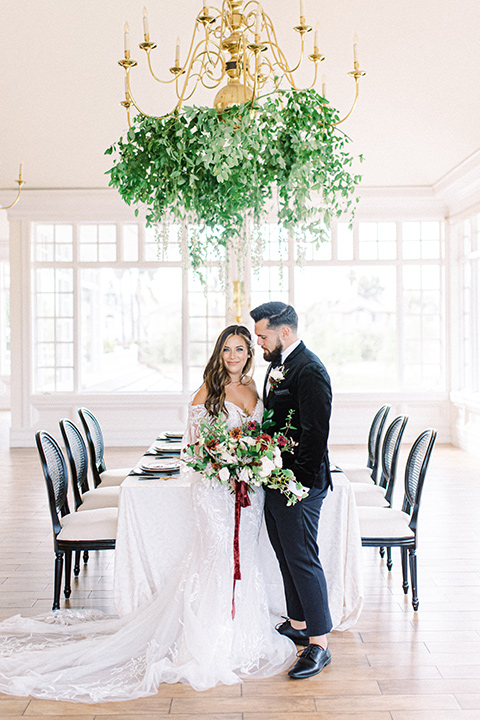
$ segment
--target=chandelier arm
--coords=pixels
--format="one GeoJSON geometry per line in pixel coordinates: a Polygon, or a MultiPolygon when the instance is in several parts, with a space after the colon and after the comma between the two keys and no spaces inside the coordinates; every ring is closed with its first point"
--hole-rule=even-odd
{"type": "MultiPolygon", "coordinates": [[[[136,109],[140,114],[146,117],[156,119],[163,119],[168,117],[174,114],[177,108],[177,106],[170,112],[160,116],[152,115],[147,113],[143,111],[136,101],[131,90],[129,75],[129,70],[126,70],[126,76],[127,92],[129,101],[136,109]]],[[[128,110],[129,113],[129,107],[128,110]]]]}
{"type": "Polygon", "coordinates": [[[222,5],[220,12],[220,16],[221,20],[220,26],[216,29],[219,31],[219,36],[221,39],[224,35],[224,33],[226,25],[226,20],[225,22],[226,16],[225,7],[227,3],[227,0],[223,0],[222,5]]]}
{"type": "Polygon", "coordinates": [[[357,76],[354,76],[355,84],[356,88],[355,89],[355,95],[353,103],[348,113],[340,120],[330,125],[331,127],[335,127],[347,120],[355,109],[358,100],[359,94],[359,80],[357,76]]]}
{"type": "Polygon", "coordinates": [[[252,93],[251,105],[253,106],[253,104],[255,100],[257,95],[258,85],[258,67],[259,51],[255,52],[255,62],[254,81],[252,93]]]}
{"type": "MultiPolygon", "coordinates": [[[[211,56],[208,46],[206,46],[205,50],[196,57],[198,58],[202,54],[206,55],[209,66],[210,64],[214,69],[222,59],[222,54],[220,46],[213,43],[211,44],[218,49],[217,58],[216,63],[211,56]]],[[[213,79],[211,72],[210,73],[206,64],[204,65],[205,73],[209,75],[213,79]]],[[[221,82],[225,74],[223,70],[218,82],[221,82]]]]}
{"type": "MultiPolygon", "coordinates": [[[[192,55],[188,69],[186,71],[186,77],[184,81],[181,93],[179,93],[179,82],[180,75],[177,76],[177,82],[176,89],[178,101],[177,108],[180,109],[183,102],[191,97],[196,90],[200,82],[202,73],[205,67],[205,57],[208,52],[208,39],[207,37],[198,43],[193,53],[189,52],[189,56],[192,55]],[[187,94],[187,86],[191,78],[196,76],[197,78],[193,90],[187,94]],[[192,74],[193,65],[201,57],[201,67],[197,73],[192,74]],[[205,43],[205,50],[198,54],[198,49],[205,43]]],[[[222,76],[218,82],[219,85],[224,75],[222,73],[222,76]]]]}
{"type": "Polygon", "coordinates": [[[265,44],[270,45],[277,64],[286,75],[291,77],[291,73],[295,72],[300,66],[303,60],[304,54],[304,32],[300,33],[301,37],[301,47],[300,58],[296,66],[292,68],[288,68],[288,62],[278,43],[273,23],[270,17],[264,12],[266,32],[267,31],[268,40],[265,44]]]}
{"type": "Polygon", "coordinates": [[[20,197],[22,186],[23,185],[25,181],[24,181],[20,179],[18,180],[14,181],[18,183],[18,191],[17,195],[15,199],[11,204],[4,206],[0,206],[0,210],[6,210],[11,208],[16,205],[20,197]]]}
{"type": "Polygon", "coordinates": [[[184,65],[182,66],[175,64],[175,68],[177,68],[175,79],[177,80],[176,87],[177,97],[181,98],[178,94],[178,80],[182,74],[186,73],[187,77],[185,78],[184,87],[188,81],[192,66],[195,59],[195,54],[199,46],[204,42],[208,43],[208,28],[205,29],[205,38],[199,41],[194,51],[193,50],[197,26],[195,24],[190,45],[184,65]],[[187,65],[188,67],[188,71],[186,71],[187,65]]]}
{"type": "Polygon", "coordinates": [[[128,93],[126,93],[125,96],[125,100],[120,103],[123,107],[125,107],[127,114],[127,120],[129,129],[132,127],[130,110],[132,103],[130,97],[128,93]]]}
{"type": "Polygon", "coordinates": [[[318,70],[318,62],[315,62],[314,65],[314,77],[312,82],[311,85],[304,89],[308,90],[313,89],[315,85],[317,80],[318,70]]]}
{"type": "Polygon", "coordinates": [[[153,69],[151,62],[151,56],[150,58],[151,49],[147,48],[145,51],[147,54],[148,65],[150,73],[153,78],[153,79],[162,84],[169,84],[173,83],[176,79],[176,77],[172,77],[171,79],[167,80],[163,80],[156,75],[153,69]]]}
{"type": "MultiPolygon", "coordinates": [[[[260,56],[262,62],[258,64],[256,71],[258,78],[258,73],[263,65],[267,65],[269,69],[268,70],[269,75],[273,74],[274,70],[271,60],[263,55],[260,56]]],[[[255,76],[250,70],[250,60],[252,55],[255,55],[254,51],[251,51],[248,58],[248,61],[245,66],[245,70],[249,80],[253,83],[255,80],[255,76]]],[[[265,79],[266,80],[268,78],[268,74],[265,79]]],[[[262,85],[265,84],[263,81],[262,85]]]]}
{"type": "MultiPolygon", "coordinates": [[[[191,74],[189,79],[193,79],[193,78],[197,77],[197,79],[193,88],[188,95],[183,95],[182,98],[182,103],[190,99],[196,90],[201,79],[200,73],[195,73],[191,74]]],[[[214,89],[212,88],[207,88],[210,89],[214,89]]]]}

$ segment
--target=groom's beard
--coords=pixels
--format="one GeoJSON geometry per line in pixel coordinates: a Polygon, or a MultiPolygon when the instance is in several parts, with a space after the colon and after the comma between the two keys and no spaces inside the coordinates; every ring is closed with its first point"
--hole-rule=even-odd
{"type": "Polygon", "coordinates": [[[271,362],[273,366],[281,365],[281,354],[284,348],[280,340],[278,340],[276,347],[272,351],[268,351],[264,350],[263,356],[266,361],[271,362]]]}

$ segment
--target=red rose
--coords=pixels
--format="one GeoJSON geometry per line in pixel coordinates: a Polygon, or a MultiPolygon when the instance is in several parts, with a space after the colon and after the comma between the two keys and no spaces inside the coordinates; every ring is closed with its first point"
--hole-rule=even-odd
{"type": "Polygon", "coordinates": [[[277,439],[278,446],[281,448],[286,446],[288,442],[287,438],[285,436],[281,435],[279,435],[277,439]]]}
{"type": "Polygon", "coordinates": [[[257,443],[260,443],[261,447],[262,451],[263,450],[267,449],[270,444],[272,443],[272,438],[270,435],[266,434],[260,434],[257,438],[257,443]]]}

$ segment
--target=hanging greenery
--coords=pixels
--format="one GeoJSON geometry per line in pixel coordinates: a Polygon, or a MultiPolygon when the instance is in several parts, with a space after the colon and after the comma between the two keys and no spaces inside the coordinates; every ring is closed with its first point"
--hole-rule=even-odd
{"type": "Polygon", "coordinates": [[[126,135],[106,150],[106,154],[115,154],[109,182],[129,205],[145,204],[147,225],[154,225],[174,218],[197,226],[195,241],[188,244],[193,267],[201,265],[211,247],[225,247],[246,236],[246,222],[258,227],[275,204],[277,223],[301,239],[309,238],[316,243],[325,239],[331,220],[348,210],[352,211],[353,193],[362,176],[350,172],[354,157],[345,150],[350,139],[334,125],[339,119],[337,112],[314,90],[297,91],[287,90],[270,95],[251,105],[235,106],[219,115],[214,108],[185,107],[177,114],[160,119],[137,115],[126,135]]]}

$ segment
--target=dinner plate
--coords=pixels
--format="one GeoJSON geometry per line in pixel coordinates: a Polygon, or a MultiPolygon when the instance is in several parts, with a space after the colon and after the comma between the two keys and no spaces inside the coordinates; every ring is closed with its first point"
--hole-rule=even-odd
{"type": "Polygon", "coordinates": [[[183,437],[184,432],[172,431],[166,431],[164,434],[166,439],[170,441],[174,441],[175,440],[180,441],[183,437]]]}
{"type": "Polygon", "coordinates": [[[155,473],[162,472],[174,472],[179,470],[180,466],[179,460],[175,459],[171,459],[165,458],[167,459],[144,462],[141,462],[139,466],[143,471],[155,473]]]}
{"type": "Polygon", "coordinates": [[[160,442],[156,442],[153,446],[155,450],[162,452],[181,452],[181,443],[176,441],[162,441],[160,442]]]}

